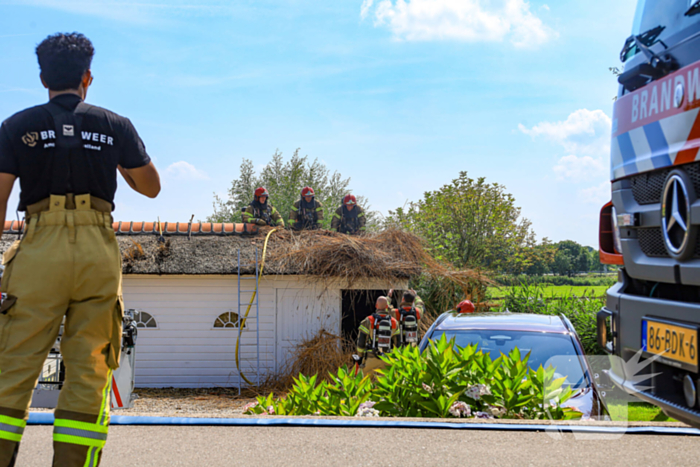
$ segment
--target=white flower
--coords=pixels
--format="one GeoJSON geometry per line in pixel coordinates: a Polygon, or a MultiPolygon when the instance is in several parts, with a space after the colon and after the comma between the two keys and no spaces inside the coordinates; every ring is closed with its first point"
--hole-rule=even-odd
{"type": "Polygon", "coordinates": [[[267,407],[267,413],[270,415],[274,415],[275,413],[275,411],[274,406],[271,405],[267,407]]]}
{"type": "Polygon", "coordinates": [[[372,409],[376,403],[377,402],[371,401],[367,401],[365,402],[360,404],[359,408],[358,406],[358,411],[364,409],[372,409]]]}
{"type": "Polygon", "coordinates": [[[375,409],[371,408],[359,408],[356,417],[379,417],[379,413],[380,412],[375,409]]]}
{"type": "Polygon", "coordinates": [[[433,388],[432,387],[427,385],[426,383],[422,383],[422,386],[424,390],[430,394],[434,393],[433,392],[433,388]]]}
{"type": "Polygon", "coordinates": [[[469,417],[471,414],[471,410],[469,406],[464,402],[460,401],[455,401],[452,405],[449,410],[450,414],[457,418],[464,417],[469,417]]]}
{"type": "Polygon", "coordinates": [[[474,400],[479,400],[482,396],[487,395],[491,395],[489,387],[483,384],[478,384],[472,386],[468,388],[465,394],[468,397],[474,400]]]}
{"type": "Polygon", "coordinates": [[[257,406],[258,406],[258,402],[256,401],[246,404],[242,409],[242,410],[244,414],[246,413],[257,406]]]}
{"type": "Polygon", "coordinates": [[[490,414],[485,412],[475,412],[474,417],[474,418],[483,419],[491,419],[495,418],[490,414]]]}
{"type": "Polygon", "coordinates": [[[506,414],[506,409],[502,408],[503,407],[488,406],[487,410],[493,417],[497,418],[501,417],[506,414]]]}

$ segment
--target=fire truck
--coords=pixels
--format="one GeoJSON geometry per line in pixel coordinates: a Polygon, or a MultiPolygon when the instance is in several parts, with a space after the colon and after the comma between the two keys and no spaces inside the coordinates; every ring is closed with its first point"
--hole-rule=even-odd
{"type": "Polygon", "coordinates": [[[613,111],[611,143],[611,200],[600,211],[599,240],[601,262],[620,265],[617,283],[607,291],[606,305],[597,315],[598,343],[616,357],[609,375],[613,382],[625,391],[659,407],[669,416],[700,427],[700,378],[698,362],[698,332],[700,322],[700,0],[639,0],[630,37],[626,39],[620,53],[623,69],[618,77],[619,88],[613,111]]]}

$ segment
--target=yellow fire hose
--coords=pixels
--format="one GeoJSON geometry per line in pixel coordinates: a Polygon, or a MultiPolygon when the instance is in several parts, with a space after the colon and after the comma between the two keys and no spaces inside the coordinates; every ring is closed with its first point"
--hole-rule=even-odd
{"type": "Polygon", "coordinates": [[[254,385],[242,372],[240,368],[239,357],[239,348],[242,331],[245,325],[248,316],[258,291],[259,279],[263,272],[265,263],[266,251],[269,239],[272,233],[279,229],[276,228],[269,231],[265,239],[262,256],[261,266],[258,275],[258,280],[256,280],[256,285],[249,304],[239,327],[239,331],[236,346],[235,355],[236,367],[244,381],[250,385],[254,385]]]}

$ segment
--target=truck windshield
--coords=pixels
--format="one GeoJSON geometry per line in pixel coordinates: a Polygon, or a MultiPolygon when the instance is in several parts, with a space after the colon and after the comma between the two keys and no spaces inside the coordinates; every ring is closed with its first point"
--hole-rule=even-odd
{"type": "Polygon", "coordinates": [[[437,331],[431,336],[431,340],[439,340],[444,333],[447,340],[454,338],[456,347],[463,347],[475,344],[485,353],[489,353],[492,359],[498,358],[502,353],[507,354],[516,347],[520,350],[522,357],[531,352],[527,365],[533,370],[537,370],[541,364],[545,368],[551,365],[556,369],[555,378],[566,377],[565,385],[571,386],[572,389],[580,389],[588,386],[580,360],[570,336],[563,334],[521,331],[477,330],[457,330],[455,331],[437,331]]]}
{"type": "MultiPolygon", "coordinates": [[[[650,46],[660,41],[666,42],[666,39],[700,20],[700,14],[694,14],[693,6],[696,2],[692,0],[639,0],[635,14],[632,32],[633,36],[641,36],[640,39],[645,45],[650,46]]],[[[622,55],[622,61],[626,61],[638,52],[637,48],[630,44],[628,40],[622,55]]]]}

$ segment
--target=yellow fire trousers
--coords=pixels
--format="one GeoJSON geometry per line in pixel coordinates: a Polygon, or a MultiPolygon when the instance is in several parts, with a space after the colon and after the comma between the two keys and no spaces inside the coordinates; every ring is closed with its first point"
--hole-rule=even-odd
{"type": "Polygon", "coordinates": [[[374,370],[383,370],[388,367],[388,364],[379,358],[371,354],[367,356],[362,369],[364,375],[374,374],[374,370]]]}
{"type": "Polygon", "coordinates": [[[7,297],[0,306],[0,467],[13,466],[26,423],[31,397],[47,356],[55,342],[64,319],[64,329],[60,347],[65,367],[65,380],[55,412],[54,435],[54,466],[71,467],[95,467],[99,464],[107,436],[111,393],[112,371],[118,367],[122,332],[121,260],[110,213],[92,209],[98,204],[87,195],[52,196],[45,211],[32,213],[28,208],[28,226],[22,240],[14,244],[4,255],[5,270],[0,287],[7,297]]]}

